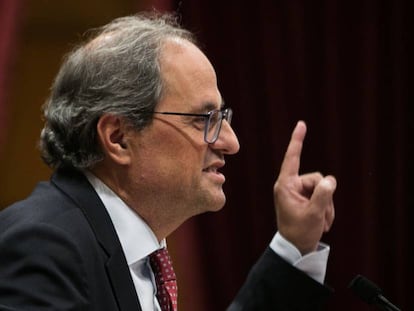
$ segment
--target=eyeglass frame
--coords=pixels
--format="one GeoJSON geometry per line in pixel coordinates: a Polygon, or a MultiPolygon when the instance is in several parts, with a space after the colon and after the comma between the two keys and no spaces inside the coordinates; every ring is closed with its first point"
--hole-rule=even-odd
{"type": "Polygon", "coordinates": [[[204,141],[208,144],[214,144],[217,140],[219,136],[224,118],[230,126],[232,120],[233,112],[232,108],[223,108],[219,109],[212,110],[205,114],[187,113],[175,112],[153,111],[153,114],[172,115],[184,116],[201,117],[205,117],[204,134],[204,141]],[[210,125],[211,117],[216,112],[221,114],[217,122],[218,124],[218,128],[216,132],[211,140],[208,139],[208,129],[210,125]]]}

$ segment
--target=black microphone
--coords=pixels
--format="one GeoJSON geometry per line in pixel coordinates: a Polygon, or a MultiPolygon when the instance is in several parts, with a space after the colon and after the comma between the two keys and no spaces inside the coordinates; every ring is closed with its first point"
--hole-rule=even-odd
{"type": "Polygon", "coordinates": [[[366,278],[358,274],[351,282],[348,287],[360,298],[367,303],[375,305],[381,309],[385,311],[401,311],[401,310],[385,298],[382,294],[382,290],[375,284],[366,278]]]}

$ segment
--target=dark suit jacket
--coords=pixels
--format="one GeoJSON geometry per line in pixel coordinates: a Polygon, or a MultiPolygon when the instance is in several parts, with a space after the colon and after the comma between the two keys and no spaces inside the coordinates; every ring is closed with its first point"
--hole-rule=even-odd
{"type": "MultiPolygon", "coordinates": [[[[9,207],[0,213],[0,310],[92,310],[101,311],[108,310],[134,311],[141,310],[127,263],[115,230],[103,204],[83,174],[72,170],[60,170],[54,174],[50,182],[40,183],[28,198],[9,207]]],[[[270,250],[266,250],[262,257],[252,270],[244,286],[229,309],[233,311],[240,310],[317,310],[321,304],[329,294],[330,290],[314,281],[285,262],[270,250]]]]}

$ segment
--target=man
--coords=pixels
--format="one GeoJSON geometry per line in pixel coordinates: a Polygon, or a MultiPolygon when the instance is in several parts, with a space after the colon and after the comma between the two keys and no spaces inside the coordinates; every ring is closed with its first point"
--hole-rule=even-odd
{"type": "MultiPolygon", "coordinates": [[[[45,162],[56,170],[50,182],[40,183],[28,198],[7,208],[0,215],[0,310],[164,310],[160,287],[152,263],[152,252],[165,248],[165,239],[188,218],[207,211],[217,211],[223,207],[225,199],[222,187],[226,177],[219,171],[225,164],[224,156],[238,153],[239,143],[230,125],[233,110],[224,106],[212,65],[196,45],[192,35],[178,26],[171,16],[148,16],[139,15],[118,19],[100,29],[91,39],[68,55],[54,83],[51,96],[45,107],[45,125],[41,135],[41,148],[45,162]]],[[[332,176],[324,177],[317,173],[298,176],[300,156],[306,129],[304,122],[299,122],[294,131],[274,190],[279,232],[256,265],[229,310],[318,310],[331,291],[323,285],[328,247],[319,243],[322,234],[330,229],[334,216],[332,197],[337,183],[332,176]]],[[[167,308],[176,309],[174,293],[168,292],[167,308]]]]}

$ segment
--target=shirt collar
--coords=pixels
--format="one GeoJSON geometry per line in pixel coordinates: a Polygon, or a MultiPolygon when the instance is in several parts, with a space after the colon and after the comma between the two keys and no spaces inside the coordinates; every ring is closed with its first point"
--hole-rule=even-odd
{"type": "Polygon", "coordinates": [[[109,214],[116,231],[126,258],[128,265],[130,265],[146,257],[153,252],[162,247],[166,246],[165,238],[159,243],[154,233],[148,225],[138,214],[125,204],[120,197],[98,178],[89,171],[84,171],[85,175],[102,201],[109,214]]]}

